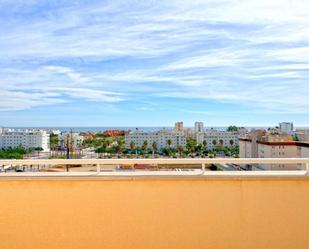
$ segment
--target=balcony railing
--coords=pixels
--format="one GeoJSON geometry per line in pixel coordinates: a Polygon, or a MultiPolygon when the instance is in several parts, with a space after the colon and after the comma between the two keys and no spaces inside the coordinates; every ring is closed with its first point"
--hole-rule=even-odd
{"type": "Polygon", "coordinates": [[[61,176],[94,176],[129,177],[156,176],[160,177],[169,176],[173,177],[182,176],[196,177],[221,176],[238,176],[242,177],[271,176],[306,176],[309,172],[309,158],[248,158],[244,159],[228,158],[224,158],[206,159],[202,158],[184,159],[167,159],[162,159],[44,159],[22,160],[0,160],[0,165],[7,165],[28,167],[35,165],[43,165],[48,167],[58,165],[66,166],[69,165],[90,165],[95,166],[95,171],[69,172],[4,172],[0,173],[0,177],[28,177],[61,176]],[[212,164],[247,164],[251,165],[258,164],[283,164],[304,165],[303,170],[282,170],[242,171],[207,171],[206,166],[212,164]],[[148,171],[144,170],[135,170],[132,166],[132,170],[120,171],[105,171],[108,165],[133,165],[136,164],[156,165],[162,168],[158,171],[152,170],[148,171]],[[195,170],[170,170],[171,168],[175,168],[176,165],[181,165],[189,168],[192,166],[200,165],[200,169],[195,167],[195,170]]]}

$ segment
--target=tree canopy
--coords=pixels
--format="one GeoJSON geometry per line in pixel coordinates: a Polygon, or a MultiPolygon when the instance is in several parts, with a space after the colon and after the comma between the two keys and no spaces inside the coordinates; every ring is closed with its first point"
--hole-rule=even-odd
{"type": "Polygon", "coordinates": [[[238,130],[237,126],[233,125],[232,125],[228,127],[227,130],[229,132],[237,132],[238,130]]]}

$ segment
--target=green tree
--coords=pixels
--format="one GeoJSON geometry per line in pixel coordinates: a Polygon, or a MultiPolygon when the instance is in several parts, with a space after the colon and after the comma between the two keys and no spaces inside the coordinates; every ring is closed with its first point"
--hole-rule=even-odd
{"type": "Polygon", "coordinates": [[[217,140],[213,140],[212,143],[214,147],[215,145],[215,148],[217,144],[217,140]]]}
{"type": "Polygon", "coordinates": [[[208,141],[204,140],[203,143],[202,143],[204,148],[207,148],[207,142],[208,141]]]}
{"type": "Polygon", "coordinates": [[[238,130],[237,126],[233,125],[232,125],[228,127],[227,130],[229,132],[237,132],[238,130]]]}
{"type": "Polygon", "coordinates": [[[196,139],[190,138],[187,140],[186,147],[186,149],[191,152],[195,152],[197,146],[197,142],[196,139]]]}
{"type": "Polygon", "coordinates": [[[168,148],[170,148],[172,144],[172,140],[170,139],[168,139],[167,142],[168,148]]]}
{"type": "Polygon", "coordinates": [[[118,139],[117,142],[117,151],[118,153],[123,151],[124,149],[124,140],[122,139],[118,139]]]}
{"type": "Polygon", "coordinates": [[[184,149],[182,146],[179,146],[177,149],[177,150],[181,155],[183,153],[184,149]]]}
{"type": "Polygon", "coordinates": [[[123,151],[123,147],[122,146],[118,144],[119,145],[114,146],[115,151],[118,153],[124,152],[123,151]]]}
{"type": "Polygon", "coordinates": [[[59,138],[57,134],[51,134],[50,137],[50,147],[54,149],[58,146],[59,138]]]}
{"type": "Polygon", "coordinates": [[[102,147],[105,152],[106,150],[110,144],[105,138],[102,143],[102,147]]]}
{"type": "Polygon", "coordinates": [[[28,149],[27,151],[24,147],[20,146],[16,147],[18,148],[14,148],[0,149],[0,159],[22,159],[24,154],[30,153],[34,150],[32,149],[28,149]]]}
{"type": "Polygon", "coordinates": [[[223,147],[224,142],[221,138],[219,141],[220,148],[221,147],[223,147]]]}
{"type": "Polygon", "coordinates": [[[146,139],[143,143],[142,148],[142,150],[146,151],[145,150],[147,149],[148,145],[148,143],[146,139]]]}
{"type": "Polygon", "coordinates": [[[157,143],[155,140],[152,144],[153,153],[155,153],[158,149],[157,143]]]}
{"type": "Polygon", "coordinates": [[[229,142],[232,147],[234,144],[234,140],[230,140],[229,142]]]}
{"type": "Polygon", "coordinates": [[[136,145],[134,141],[131,141],[130,146],[131,151],[133,151],[136,147],[136,145]]]}
{"type": "Polygon", "coordinates": [[[195,149],[197,152],[201,154],[203,149],[203,145],[201,144],[197,144],[195,149]]]}

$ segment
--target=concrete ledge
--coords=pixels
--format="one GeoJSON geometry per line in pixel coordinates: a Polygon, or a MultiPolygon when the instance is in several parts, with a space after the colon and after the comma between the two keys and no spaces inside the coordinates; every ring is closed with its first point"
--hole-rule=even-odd
{"type": "Polygon", "coordinates": [[[0,174],[0,181],[10,179],[19,180],[28,179],[26,180],[45,179],[62,179],[73,180],[71,179],[80,180],[113,180],[132,179],[136,180],[159,179],[188,179],[192,180],[197,179],[219,179],[217,178],[226,179],[272,179],[293,178],[309,179],[307,171],[236,171],[208,171],[204,172],[201,170],[194,170],[190,171],[143,171],[121,172],[103,172],[99,173],[93,172],[55,172],[33,173],[29,172],[9,173],[4,173],[0,174]]]}

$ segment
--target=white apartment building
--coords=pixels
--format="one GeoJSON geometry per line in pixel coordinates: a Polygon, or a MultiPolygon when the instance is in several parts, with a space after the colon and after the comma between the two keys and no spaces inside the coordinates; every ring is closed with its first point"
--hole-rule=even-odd
{"type": "Polygon", "coordinates": [[[213,149],[219,146],[225,147],[238,146],[239,144],[239,134],[236,132],[232,132],[213,130],[207,130],[207,131],[200,133],[196,133],[196,139],[198,144],[202,144],[205,140],[207,143],[207,148],[209,149],[213,149]],[[215,145],[214,143],[215,140],[215,145]]]}
{"type": "Polygon", "coordinates": [[[21,146],[27,149],[34,148],[42,148],[44,152],[46,152],[50,151],[50,137],[48,133],[47,135],[47,132],[43,130],[39,130],[17,129],[19,130],[11,129],[1,129],[0,134],[0,148],[16,148],[19,146],[21,146]]]}
{"type": "Polygon", "coordinates": [[[283,123],[279,123],[279,128],[282,133],[287,134],[292,134],[294,130],[294,128],[293,123],[289,122],[281,122],[283,123]]]}
{"type": "Polygon", "coordinates": [[[200,133],[204,131],[204,123],[202,122],[195,122],[194,128],[194,132],[196,133],[200,133]]]}
{"type": "Polygon", "coordinates": [[[129,149],[132,142],[134,142],[135,146],[138,147],[142,147],[144,143],[144,141],[147,141],[147,146],[150,150],[152,147],[153,142],[156,142],[158,150],[162,149],[163,148],[169,147],[168,142],[170,139],[171,143],[170,147],[172,148],[185,147],[187,138],[184,131],[175,131],[163,130],[156,132],[143,132],[139,130],[135,131],[125,135],[125,147],[129,149]]]}
{"type": "Polygon", "coordinates": [[[125,144],[126,148],[130,148],[130,145],[133,141],[136,147],[142,147],[146,140],[148,148],[152,148],[153,141],[157,143],[158,150],[164,148],[169,147],[168,143],[169,139],[172,142],[170,146],[172,148],[185,147],[188,139],[192,138],[197,140],[197,144],[203,144],[204,141],[206,141],[208,149],[212,149],[220,146],[224,147],[239,146],[239,132],[234,132],[220,131],[212,129],[205,131],[203,122],[195,122],[194,130],[189,128],[184,128],[183,122],[176,122],[173,130],[166,130],[166,129],[156,132],[143,132],[137,129],[136,131],[130,133],[125,135],[125,144]],[[214,145],[213,141],[216,141],[214,145]]]}

